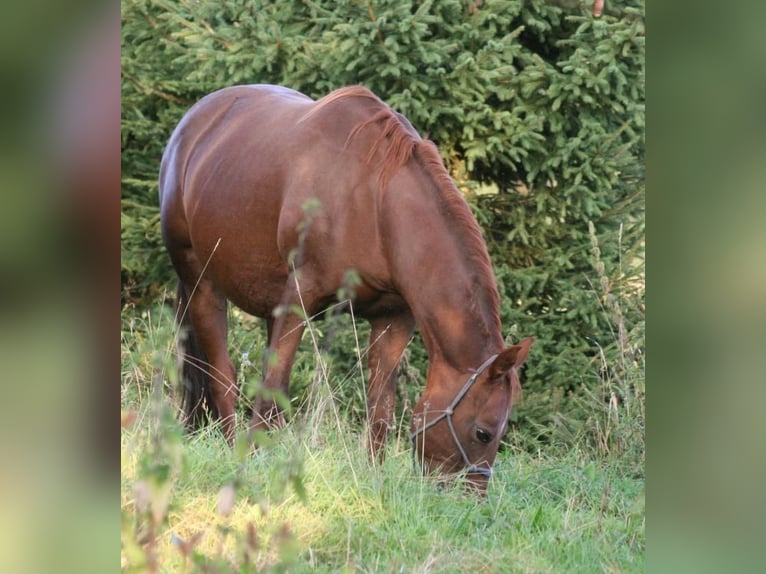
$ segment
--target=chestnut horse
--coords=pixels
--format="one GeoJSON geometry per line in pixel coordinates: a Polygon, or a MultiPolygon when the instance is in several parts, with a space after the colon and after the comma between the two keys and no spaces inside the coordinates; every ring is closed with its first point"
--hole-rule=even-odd
{"type": "MultiPolygon", "coordinates": [[[[203,405],[219,418],[228,441],[234,440],[236,384],[235,369],[227,352],[227,300],[249,313],[266,319],[269,349],[263,388],[287,394],[291,366],[305,326],[304,317],[284,310],[300,307],[311,317],[333,304],[349,270],[355,271],[360,281],[354,292],[353,313],[370,321],[368,409],[371,452],[380,456],[393,419],[397,365],[416,325],[420,329],[429,357],[426,386],[413,414],[411,441],[415,456],[426,472],[465,472],[480,488],[486,486],[514,397],[520,392],[518,372],[534,339],[506,348],[501,334],[498,292],[481,229],[447,172],[434,144],[420,137],[408,120],[361,86],[338,89],[318,101],[283,86],[253,85],[224,88],[201,99],[179,122],[164,152],[160,173],[161,224],[164,241],[178,276],[178,312],[185,340],[181,342],[187,423],[200,423],[203,405]],[[314,204],[309,224],[304,206],[314,204]]],[[[272,394],[256,395],[250,430],[280,427],[285,419],[272,394]]]]}

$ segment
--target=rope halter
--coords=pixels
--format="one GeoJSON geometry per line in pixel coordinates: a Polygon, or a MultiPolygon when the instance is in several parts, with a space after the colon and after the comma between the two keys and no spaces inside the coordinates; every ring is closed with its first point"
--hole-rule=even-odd
{"type": "Polygon", "coordinates": [[[449,406],[436,417],[410,434],[410,438],[412,450],[413,465],[417,472],[417,458],[415,444],[417,437],[422,433],[439,423],[442,419],[446,419],[454,442],[458,448],[466,468],[465,471],[468,474],[480,474],[489,480],[493,474],[493,470],[491,465],[486,467],[477,465],[471,462],[468,457],[466,452],[457,435],[453,421],[453,415],[455,409],[473,385],[482,372],[493,362],[497,355],[495,354],[488,358],[466,382],[462,388],[455,397],[449,406]]]}

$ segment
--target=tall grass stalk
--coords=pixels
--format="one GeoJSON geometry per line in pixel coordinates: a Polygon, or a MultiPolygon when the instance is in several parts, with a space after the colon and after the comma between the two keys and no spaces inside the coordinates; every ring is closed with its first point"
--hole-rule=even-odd
{"type": "MultiPolygon", "coordinates": [[[[629,466],[631,471],[639,476],[644,476],[645,450],[645,387],[643,355],[643,321],[631,331],[626,324],[619,297],[615,296],[612,286],[616,284],[643,291],[643,277],[637,286],[634,278],[632,286],[622,267],[622,257],[619,258],[619,266],[616,279],[610,279],[605,270],[595,226],[589,221],[589,233],[591,241],[594,267],[597,273],[600,293],[594,290],[594,294],[598,296],[605,314],[613,327],[614,340],[611,344],[611,354],[599,342],[595,342],[598,349],[598,370],[601,384],[597,387],[587,387],[584,391],[584,400],[590,408],[591,413],[586,424],[586,436],[604,459],[617,460],[629,466]]],[[[618,235],[618,250],[622,251],[621,242],[622,226],[618,235]]]]}

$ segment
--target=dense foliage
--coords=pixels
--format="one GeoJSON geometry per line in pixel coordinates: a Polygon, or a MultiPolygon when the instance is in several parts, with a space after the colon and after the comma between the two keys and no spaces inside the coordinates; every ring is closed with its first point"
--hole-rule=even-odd
{"type": "MultiPolygon", "coordinates": [[[[538,339],[524,376],[525,400],[515,418],[530,439],[564,440],[592,423],[578,408],[578,397],[601,388],[601,379],[620,380],[620,373],[643,361],[644,59],[643,0],[611,0],[601,18],[592,17],[592,2],[583,0],[448,0],[314,1],[272,2],[259,1],[123,0],[123,169],[123,302],[146,303],[171,285],[172,271],[159,236],[156,181],[161,151],[180,116],[201,96],[223,86],[240,83],[277,83],[320,97],[340,85],[364,84],[408,118],[419,131],[436,142],[455,181],[468,198],[484,231],[501,290],[503,323],[513,340],[532,334],[538,339]]],[[[424,371],[425,352],[417,345],[411,350],[410,365],[424,371]]],[[[618,389],[617,395],[637,391],[632,384],[618,389]]]]}

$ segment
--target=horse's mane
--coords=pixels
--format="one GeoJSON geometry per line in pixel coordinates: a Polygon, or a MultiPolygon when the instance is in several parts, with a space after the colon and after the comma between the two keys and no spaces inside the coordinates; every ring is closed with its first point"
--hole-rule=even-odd
{"type": "Polygon", "coordinates": [[[492,269],[480,228],[464,199],[452,180],[434,143],[421,137],[405,117],[395,111],[364,86],[348,86],[334,91],[318,101],[312,109],[299,120],[301,122],[337,101],[352,98],[362,98],[373,100],[378,108],[372,116],[355,126],[348,135],[346,145],[361,131],[370,126],[378,126],[379,131],[371,146],[366,159],[368,164],[372,162],[382,143],[388,142],[379,175],[379,190],[386,190],[388,182],[405,163],[414,158],[431,178],[442,200],[442,212],[449,215],[456,224],[453,230],[461,232],[461,247],[469,258],[480,270],[479,279],[489,297],[490,315],[495,318],[497,333],[501,329],[499,319],[499,296],[493,277],[492,269]]]}
{"type": "Polygon", "coordinates": [[[421,140],[414,150],[421,164],[433,180],[443,200],[443,212],[449,213],[450,217],[458,224],[454,228],[461,231],[461,245],[466,254],[481,271],[478,277],[480,283],[489,299],[489,315],[492,319],[495,332],[500,333],[501,329],[499,313],[500,303],[498,290],[494,281],[494,275],[482,234],[481,229],[466,202],[455,185],[445,167],[442,159],[435,144],[429,140],[421,140]]]}
{"type": "Polygon", "coordinates": [[[366,160],[370,165],[382,143],[387,141],[388,145],[380,172],[378,181],[380,189],[385,189],[390,179],[412,156],[417,145],[423,141],[419,135],[404,117],[394,111],[366,87],[357,85],[337,89],[318,101],[306,114],[299,119],[298,123],[302,122],[340,100],[355,98],[363,98],[372,101],[377,109],[372,116],[361,122],[353,128],[346,139],[345,146],[360,132],[369,126],[379,125],[379,132],[370,148],[366,160]]]}

